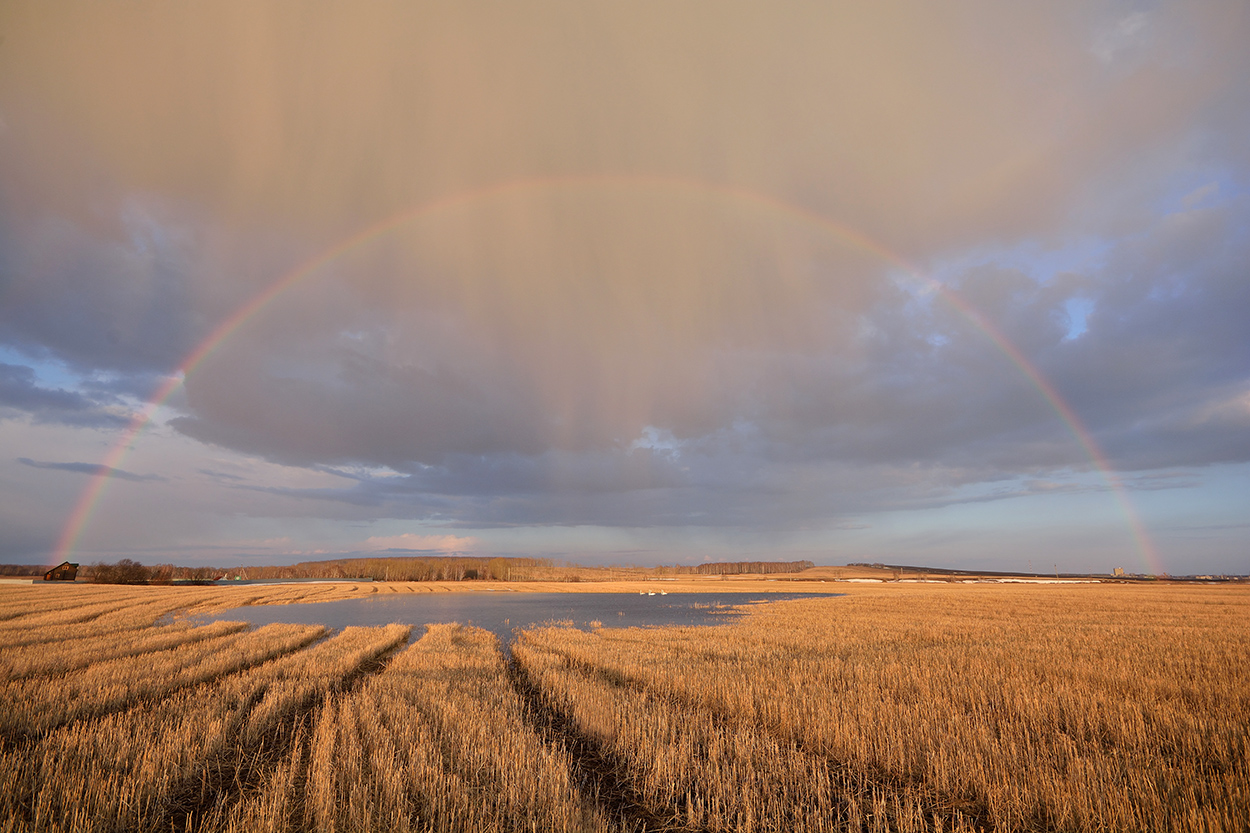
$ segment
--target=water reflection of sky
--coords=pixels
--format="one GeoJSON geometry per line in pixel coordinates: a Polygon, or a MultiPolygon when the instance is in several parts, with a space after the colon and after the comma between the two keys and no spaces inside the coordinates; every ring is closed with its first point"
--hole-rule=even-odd
{"type": "MultiPolygon", "coordinates": [[[[199,621],[235,620],[260,625],[273,623],[320,624],[336,629],[351,626],[378,626],[396,622],[421,626],[434,623],[453,622],[480,627],[495,633],[504,645],[511,642],[513,629],[553,622],[587,628],[598,622],[604,627],[695,626],[727,624],[743,614],[734,607],[773,601],[824,597],[831,594],[722,592],[718,593],[619,594],[615,593],[474,593],[396,595],[330,602],[233,608],[211,616],[199,617],[199,621]]],[[[419,628],[414,631],[414,638],[423,633],[419,628]]]]}

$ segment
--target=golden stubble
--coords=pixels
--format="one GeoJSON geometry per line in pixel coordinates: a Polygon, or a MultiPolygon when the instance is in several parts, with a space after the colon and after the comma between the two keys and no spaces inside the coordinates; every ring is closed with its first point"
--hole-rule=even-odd
{"type": "Polygon", "coordinates": [[[1242,587],[1184,586],[835,585],[848,595],[759,605],[732,625],[710,628],[609,629],[535,628],[520,634],[510,661],[490,633],[459,625],[435,625],[404,650],[410,627],[348,628],[330,637],[318,626],[189,625],[181,614],[253,603],[360,597],[385,583],[231,588],[7,588],[0,598],[5,667],[0,765],[1,829],[394,830],[845,830],[1238,830],[1250,811],[1247,752],[1250,597],[1242,587]]]}

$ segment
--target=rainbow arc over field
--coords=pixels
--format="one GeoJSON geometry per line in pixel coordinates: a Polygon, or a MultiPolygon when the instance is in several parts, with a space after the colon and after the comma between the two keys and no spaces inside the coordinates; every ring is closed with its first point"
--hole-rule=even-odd
{"type": "Polygon", "coordinates": [[[804,224],[869,254],[911,276],[973,323],[1037,390],[1064,423],[1107,484],[1125,518],[1145,568],[1152,574],[1164,573],[1159,556],[1118,475],[1078,415],[1019,349],[994,325],[955,292],[867,234],[807,208],[745,187],[667,176],[600,174],[596,175],[520,178],[450,194],[418,205],[370,225],[297,265],[246,302],[213,329],[186,357],[133,418],[106,455],[64,525],[52,557],[57,561],[69,559],[101,500],[114,468],[119,468],[130,448],[168,399],[218,346],[283,294],[341,256],[411,222],[443,212],[510,195],[560,189],[595,189],[670,190],[700,194],[755,206],[804,224]]]}

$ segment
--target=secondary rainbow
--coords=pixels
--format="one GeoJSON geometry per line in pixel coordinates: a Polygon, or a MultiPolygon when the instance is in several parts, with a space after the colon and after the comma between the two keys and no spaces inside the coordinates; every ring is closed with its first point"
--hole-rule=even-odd
{"type": "Polygon", "coordinates": [[[954,291],[868,235],[811,210],[767,194],[741,187],[673,177],[605,174],[595,175],[517,179],[455,193],[408,209],[365,228],[303,262],[255,295],[215,328],[183,360],[172,375],[159,385],[103,459],[101,467],[81,494],[58,539],[54,553],[55,561],[67,560],[76,547],[104,493],[111,471],[119,467],[138,437],[177,388],[225,340],[282,294],[342,255],[404,225],[435,214],[514,193],[532,191],[581,188],[668,189],[709,194],[765,208],[818,229],[875,256],[921,282],[981,330],[1039,392],[1064,423],[1106,483],[1124,515],[1144,565],[1151,574],[1162,574],[1161,561],[1120,479],[1078,415],[1019,349],[996,327],[954,291]]]}

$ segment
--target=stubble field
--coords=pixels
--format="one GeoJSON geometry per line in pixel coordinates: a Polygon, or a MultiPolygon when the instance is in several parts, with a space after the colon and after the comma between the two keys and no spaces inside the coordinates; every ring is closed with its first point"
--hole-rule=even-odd
{"type": "MultiPolygon", "coordinates": [[[[491,633],[452,624],[411,635],[408,625],[328,630],[304,625],[188,624],[184,613],[237,606],[244,588],[0,587],[0,830],[567,831],[700,830],[798,831],[1245,830],[1250,816],[1250,591],[1242,587],[913,585],[845,586],[845,597],[781,602],[758,608],[733,625],[711,628],[603,629],[539,628],[520,633],[508,657],[491,633]]],[[[353,585],[246,588],[253,605],[338,598],[369,591],[353,585]]]]}

